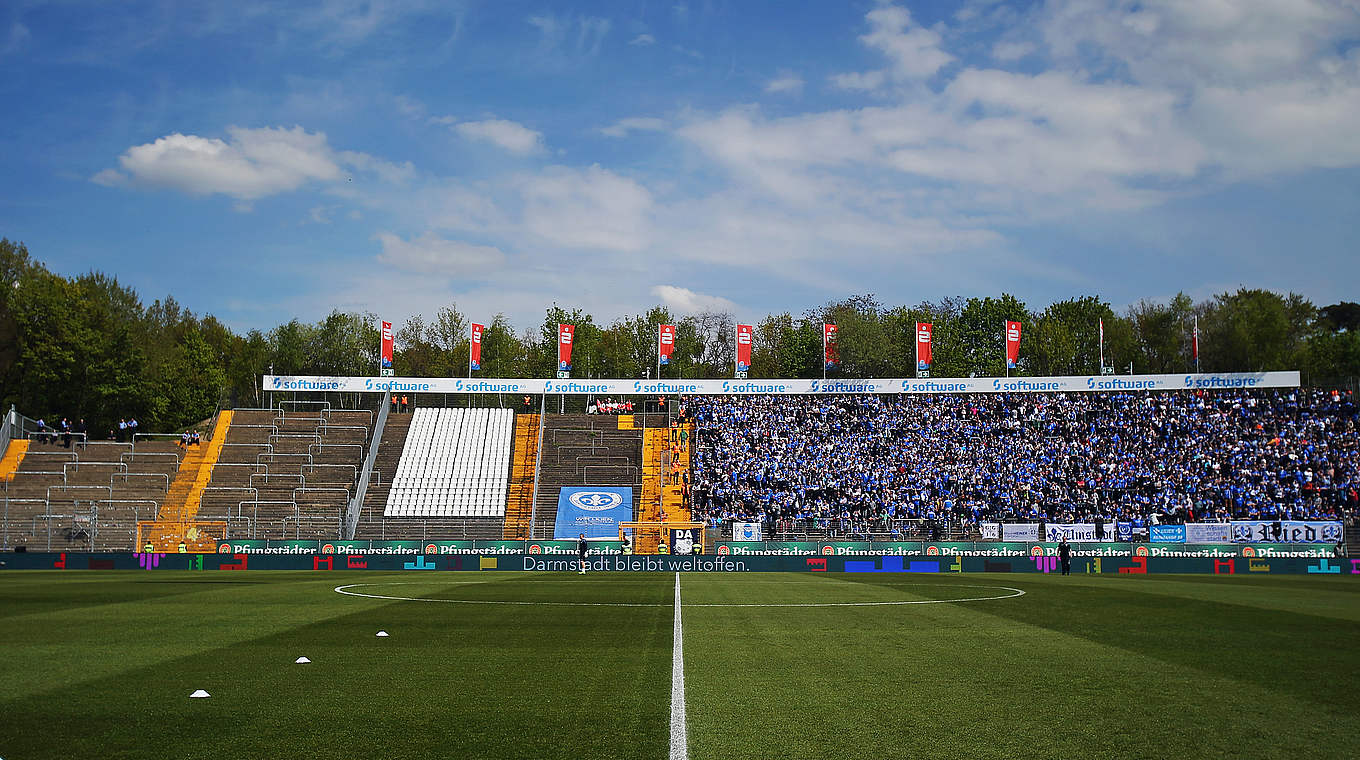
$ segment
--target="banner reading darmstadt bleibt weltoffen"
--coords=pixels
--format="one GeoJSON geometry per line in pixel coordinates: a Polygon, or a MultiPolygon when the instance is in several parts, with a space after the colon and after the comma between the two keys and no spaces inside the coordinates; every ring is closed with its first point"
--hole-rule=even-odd
{"type": "Polygon", "coordinates": [[[670,394],[725,395],[888,394],[1042,393],[1049,392],[1109,392],[1193,390],[1224,390],[1299,387],[1299,371],[1284,372],[986,378],[888,379],[859,379],[649,380],[619,379],[525,379],[409,378],[302,376],[264,375],[262,388],[267,391],[297,391],[374,392],[559,394],[572,395],[601,394],[614,396],[670,394]]]}

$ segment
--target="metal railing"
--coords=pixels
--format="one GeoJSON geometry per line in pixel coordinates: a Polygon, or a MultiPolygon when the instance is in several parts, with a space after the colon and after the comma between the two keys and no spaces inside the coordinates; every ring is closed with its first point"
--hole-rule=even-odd
{"type": "Polygon", "coordinates": [[[125,472],[112,474],[110,477],[110,487],[112,487],[115,479],[122,477],[125,485],[130,485],[129,478],[135,477],[160,478],[164,478],[164,486],[162,490],[168,492],[170,485],[170,475],[162,473],[125,472]]]}
{"type": "Polygon", "coordinates": [[[340,537],[347,540],[353,538],[362,508],[362,504],[369,484],[370,474],[373,470],[382,435],[388,418],[390,406],[384,396],[373,431],[368,450],[354,494],[346,510],[344,523],[340,537]]]}

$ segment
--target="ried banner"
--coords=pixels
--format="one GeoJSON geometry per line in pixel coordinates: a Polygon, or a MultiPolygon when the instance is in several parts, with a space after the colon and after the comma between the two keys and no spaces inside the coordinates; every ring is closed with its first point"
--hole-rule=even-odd
{"type": "Polygon", "coordinates": [[[619,538],[619,523],[633,521],[632,488],[592,487],[565,487],[560,490],[554,536],[558,539],[573,539],[583,533],[588,538],[619,538]]]}
{"type": "Polygon", "coordinates": [[[1231,521],[1232,541],[1236,543],[1259,543],[1264,542],[1287,543],[1322,543],[1335,544],[1342,540],[1343,532],[1342,523],[1338,521],[1287,521],[1231,521]],[[1278,536],[1273,526],[1278,524],[1280,528],[1278,536]]]}

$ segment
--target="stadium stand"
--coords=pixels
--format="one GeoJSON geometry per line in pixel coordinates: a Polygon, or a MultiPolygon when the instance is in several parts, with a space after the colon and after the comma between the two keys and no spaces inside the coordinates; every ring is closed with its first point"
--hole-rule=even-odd
{"type": "Polygon", "coordinates": [[[693,474],[695,515],[715,526],[733,520],[764,522],[769,533],[856,535],[900,531],[904,522],[925,520],[967,526],[986,520],[1078,520],[1100,516],[1107,520],[1185,522],[1231,519],[1343,519],[1360,505],[1360,438],[1356,405],[1350,394],[1312,389],[1282,391],[955,396],[702,397],[691,400],[699,443],[693,474]]]}
{"type": "Polygon", "coordinates": [[[155,519],[170,483],[177,472],[182,453],[173,441],[138,441],[135,447],[131,443],[95,442],[66,449],[49,438],[40,437],[17,444],[28,447],[21,459],[17,457],[11,479],[3,483],[5,509],[4,532],[0,544],[5,550],[19,545],[42,550],[128,551],[134,548],[138,521],[155,519]]]}
{"type": "Polygon", "coordinates": [[[240,538],[336,538],[340,535],[345,508],[356,484],[373,425],[373,412],[362,409],[333,409],[325,405],[318,409],[237,410],[207,486],[203,490],[197,516],[199,520],[227,522],[231,535],[240,538]]]}
{"type": "Polygon", "coordinates": [[[642,470],[643,430],[635,427],[620,427],[620,418],[597,415],[566,414],[548,416],[544,421],[542,448],[540,452],[538,494],[534,509],[532,538],[549,539],[553,537],[559,492],[562,487],[586,485],[632,487],[634,505],[639,504],[642,496],[642,470]]]}
{"type": "Polygon", "coordinates": [[[384,517],[504,517],[514,425],[514,412],[507,409],[420,408],[415,411],[408,437],[391,484],[384,517]]]}

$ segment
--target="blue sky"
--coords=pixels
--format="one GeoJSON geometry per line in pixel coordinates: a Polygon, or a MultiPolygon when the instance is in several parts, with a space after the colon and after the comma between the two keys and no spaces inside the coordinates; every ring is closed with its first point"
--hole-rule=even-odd
{"type": "Polygon", "coordinates": [[[728,310],[744,320],[871,291],[887,304],[1011,291],[1033,306],[1093,292],[1119,306],[1184,290],[1199,299],[1238,286],[1296,290],[1320,304],[1357,299],[1356,219],[1360,210],[1360,7],[1355,0],[1066,0],[1050,2],[456,2],[11,2],[0,7],[0,93],[9,115],[0,122],[0,231],[65,275],[99,268],[136,287],[148,301],[168,294],[241,330],[321,317],[332,308],[368,310],[397,320],[453,303],[473,320],[503,313],[521,327],[539,322],[547,305],[581,306],[604,322],[662,302],[677,311],[728,310]]]}

